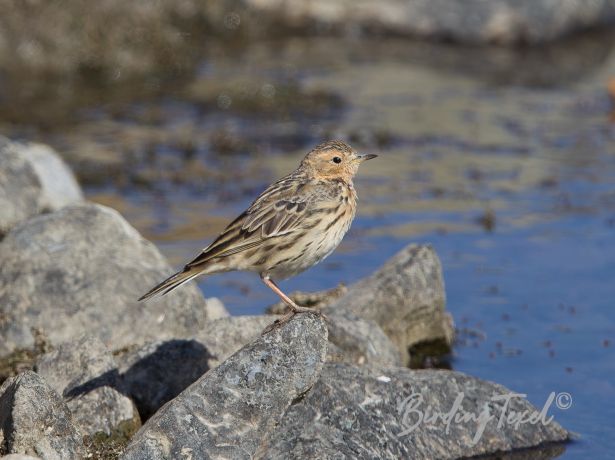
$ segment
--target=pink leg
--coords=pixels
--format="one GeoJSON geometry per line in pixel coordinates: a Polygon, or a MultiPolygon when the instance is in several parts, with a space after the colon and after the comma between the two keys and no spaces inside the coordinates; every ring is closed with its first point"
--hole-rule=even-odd
{"type": "Polygon", "coordinates": [[[265,284],[277,294],[282,300],[285,303],[290,307],[292,311],[296,313],[303,312],[309,312],[318,314],[319,312],[316,310],[305,307],[298,306],[295,302],[291,299],[276,285],[274,281],[266,276],[261,278],[265,284]]]}
{"type": "Polygon", "coordinates": [[[261,276],[261,278],[265,284],[277,294],[282,300],[285,303],[290,307],[291,311],[279,319],[278,319],[263,331],[263,335],[271,331],[289,321],[296,313],[310,313],[325,317],[319,310],[299,306],[291,299],[267,276],[261,276]]]}

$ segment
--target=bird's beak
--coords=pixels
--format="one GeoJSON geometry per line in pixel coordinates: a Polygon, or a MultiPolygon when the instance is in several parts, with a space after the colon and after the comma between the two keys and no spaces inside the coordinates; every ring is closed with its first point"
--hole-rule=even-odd
{"type": "Polygon", "coordinates": [[[365,154],[363,155],[358,155],[357,157],[360,162],[363,162],[372,159],[376,158],[379,155],[373,154],[365,154]]]}

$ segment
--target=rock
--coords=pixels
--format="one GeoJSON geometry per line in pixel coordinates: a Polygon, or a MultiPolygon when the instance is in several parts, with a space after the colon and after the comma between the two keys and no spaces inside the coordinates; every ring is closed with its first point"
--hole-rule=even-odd
{"type": "Polygon", "coordinates": [[[68,407],[72,414],[73,421],[83,435],[103,433],[109,436],[117,432],[135,432],[140,426],[140,420],[136,409],[131,400],[118,391],[121,386],[117,366],[110,352],[100,340],[94,337],[84,336],[77,340],[60,345],[57,349],[40,357],[36,364],[35,369],[53,389],[65,398],[68,407]]]}
{"type": "Polygon", "coordinates": [[[11,454],[0,457],[0,460],[40,460],[40,457],[34,457],[29,455],[19,454],[11,454]]]}
{"type": "Polygon", "coordinates": [[[201,330],[190,339],[176,339],[155,341],[120,353],[117,357],[124,388],[135,402],[142,418],[147,419],[164,404],[175,397],[209,370],[214,368],[245,345],[258,338],[265,327],[273,321],[273,317],[263,316],[238,316],[236,317],[226,317],[206,323],[201,330]]]}
{"type": "Polygon", "coordinates": [[[56,152],[50,147],[44,144],[28,143],[19,145],[22,155],[26,157],[28,161],[32,166],[41,184],[42,190],[42,203],[44,211],[54,211],[71,204],[83,201],[83,194],[80,187],[71,170],[56,152]]]}
{"type": "Polygon", "coordinates": [[[305,397],[290,407],[279,424],[281,428],[274,432],[259,457],[268,459],[305,458],[396,458],[420,459],[429,458],[450,459],[499,453],[569,440],[569,433],[555,422],[522,423],[517,427],[506,422],[498,429],[498,421],[503,409],[507,415],[514,413],[540,413],[525,398],[513,397],[505,409],[504,400],[496,401],[494,397],[512,393],[505,387],[457,372],[436,370],[417,370],[369,366],[361,367],[345,364],[326,364],[317,383],[305,397]],[[476,421],[453,419],[449,425],[439,417],[432,424],[420,414],[433,413],[465,414],[484,414],[485,426],[482,436],[476,436],[480,425],[476,421]],[[464,398],[460,402],[459,411],[452,410],[459,395],[464,398]]]}
{"type": "Polygon", "coordinates": [[[564,7],[560,2],[548,0],[467,0],[460,2],[453,0],[363,0],[359,2],[352,0],[339,0],[335,2],[324,0],[246,0],[246,4],[257,11],[277,17],[286,27],[305,28],[318,24],[320,30],[324,25],[337,32],[358,30],[386,32],[401,35],[450,40],[469,43],[495,43],[508,45],[518,43],[540,43],[554,40],[576,31],[612,24],[615,20],[615,0],[567,0],[564,7]]]}
{"type": "Polygon", "coordinates": [[[327,361],[343,362],[361,365],[369,363],[377,363],[383,365],[397,366],[402,365],[401,354],[393,342],[387,337],[379,326],[373,321],[363,319],[351,313],[339,311],[330,313],[327,323],[329,333],[329,340],[330,344],[327,361]]]}
{"type": "Polygon", "coordinates": [[[143,420],[147,420],[161,407],[167,402],[174,398],[204,374],[211,368],[210,362],[215,359],[204,345],[195,340],[174,339],[165,341],[156,341],[122,354],[118,357],[123,387],[134,401],[143,420]]]}
{"type": "Polygon", "coordinates": [[[452,320],[445,310],[445,293],[440,262],[434,250],[429,246],[409,245],[389,260],[374,274],[349,287],[347,294],[322,311],[327,315],[332,315],[342,312],[349,312],[378,324],[389,338],[396,344],[401,353],[405,364],[411,363],[409,350],[428,347],[439,347],[445,352],[449,350],[453,339],[452,320]]]}
{"type": "Polygon", "coordinates": [[[39,333],[48,343],[55,344],[66,342],[85,333],[99,338],[113,350],[154,339],[186,337],[200,330],[208,320],[208,305],[195,285],[186,286],[170,295],[144,302],[136,301],[142,294],[172,272],[167,263],[154,245],[146,240],[115,211],[99,205],[85,203],[66,207],[53,213],[35,217],[12,230],[0,244],[0,358],[20,349],[32,349],[35,343],[35,333],[39,333]]]}
{"type": "Polygon", "coordinates": [[[213,321],[218,319],[230,317],[230,314],[221,301],[217,298],[207,298],[206,303],[207,315],[208,321],[213,321]]]}
{"type": "Polygon", "coordinates": [[[27,371],[17,376],[9,379],[0,388],[0,452],[33,455],[39,456],[45,459],[82,459],[85,453],[81,434],[73,423],[70,411],[61,398],[53,389],[49,387],[39,375],[31,371],[27,371]]]}
{"type": "MultiPolygon", "coordinates": [[[[206,372],[216,367],[243,346],[259,338],[262,332],[274,319],[269,315],[228,317],[207,323],[201,331],[189,340],[180,340],[156,341],[135,349],[126,351],[118,356],[119,367],[125,389],[135,402],[143,419],[147,419],[165,403],[175,397],[206,372]]],[[[341,361],[362,364],[371,362],[386,365],[400,365],[401,361],[398,350],[375,323],[361,319],[350,314],[332,316],[327,323],[329,343],[327,357],[328,361],[341,361]]]]}
{"type": "Polygon", "coordinates": [[[72,203],[81,201],[83,197],[81,190],[69,168],[51,148],[41,144],[12,142],[5,138],[0,136],[0,237],[17,224],[35,215],[45,212],[53,211],[72,203]]]}
{"type": "Polygon", "coordinates": [[[139,431],[128,446],[121,459],[168,459],[186,456],[193,458],[252,458],[267,435],[273,430],[287,408],[295,399],[307,392],[317,380],[326,355],[327,341],[327,330],[323,320],[313,315],[299,315],[286,324],[247,345],[216,368],[208,372],[173,400],[161,408],[139,431]]]}

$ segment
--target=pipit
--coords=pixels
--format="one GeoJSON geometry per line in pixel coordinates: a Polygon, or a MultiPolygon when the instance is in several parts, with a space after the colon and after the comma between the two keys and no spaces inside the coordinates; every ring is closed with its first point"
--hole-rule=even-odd
{"type": "Polygon", "coordinates": [[[282,291],[273,280],[289,278],[311,267],[330,255],[339,244],[349,228],[355,215],[357,197],[353,184],[353,178],[362,162],[377,157],[372,154],[360,155],[346,143],[339,141],[330,141],[318,145],[306,155],[296,170],[272,184],[208,246],[179,272],[166,279],[143,296],[139,300],[166,294],[197,276],[237,270],[251,271],[259,274],[263,282],[279,296],[290,308],[289,313],[277,321],[265,332],[289,320],[294,314],[307,312],[320,315],[319,311],[299,306],[282,291]]]}

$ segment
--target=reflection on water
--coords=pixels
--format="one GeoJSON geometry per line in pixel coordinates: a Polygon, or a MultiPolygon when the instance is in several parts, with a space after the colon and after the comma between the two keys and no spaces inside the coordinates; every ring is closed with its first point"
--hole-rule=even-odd
{"type": "MultiPolygon", "coordinates": [[[[117,208],[179,266],[209,241],[271,181],[295,168],[306,149],[324,138],[344,137],[360,150],[380,153],[380,157],[362,169],[355,183],[360,197],[357,221],[337,252],[320,265],[283,285],[290,290],[320,290],[367,275],[408,242],[432,243],[443,260],[450,309],[460,330],[453,367],[527,393],[534,403],[541,407],[551,391],[568,391],[575,398],[571,410],[551,412],[567,427],[583,437],[566,450],[565,458],[606,457],[615,413],[614,401],[615,315],[613,311],[615,264],[615,134],[609,118],[610,103],[604,87],[615,72],[612,36],[588,37],[540,50],[489,50],[397,41],[295,40],[254,45],[206,57],[197,72],[177,78],[171,86],[134,92],[108,87],[108,103],[80,104],[78,94],[72,94],[64,124],[55,126],[48,119],[29,124],[11,111],[0,112],[0,129],[7,134],[20,134],[50,142],[64,152],[87,185],[90,198],[117,208]]],[[[205,294],[219,296],[234,314],[259,312],[276,300],[255,276],[230,273],[201,281],[205,294]]]]}

